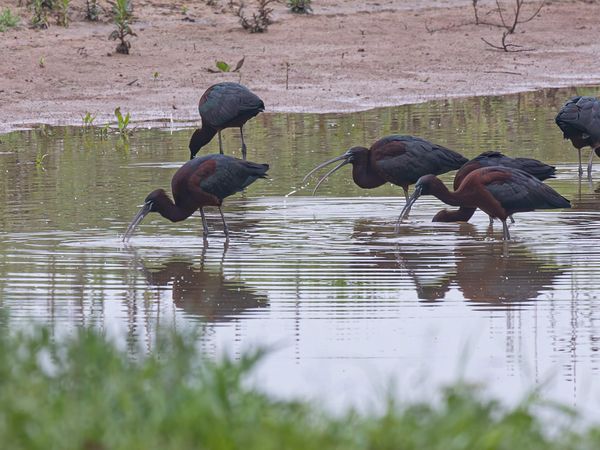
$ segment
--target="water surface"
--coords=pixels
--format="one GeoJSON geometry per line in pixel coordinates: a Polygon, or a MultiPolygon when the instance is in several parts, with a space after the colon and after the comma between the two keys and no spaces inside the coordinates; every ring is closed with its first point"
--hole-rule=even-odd
{"type": "MultiPolygon", "coordinates": [[[[204,246],[199,216],[174,224],[150,214],[126,247],[119,238],[147,194],[157,187],[169,188],[172,173],[187,159],[190,128],[137,129],[127,143],[113,134],[101,139],[98,130],[47,127],[0,135],[0,231],[0,306],[13,326],[27,325],[33,320],[49,325],[56,334],[87,324],[116,333],[128,345],[153,347],[153,336],[159,326],[183,329],[205,323],[201,345],[209,354],[238,353],[257,344],[274,348],[257,372],[256,384],[276,394],[308,396],[328,405],[369,405],[392,378],[400,397],[431,395],[433,387],[462,375],[485,383],[492,391],[510,402],[532,387],[542,385],[548,395],[598,416],[600,315],[598,310],[600,254],[597,226],[600,215],[600,162],[591,182],[577,177],[577,154],[553,123],[555,111],[571,94],[598,94],[596,89],[561,89],[507,96],[450,100],[349,114],[263,114],[249,122],[245,130],[251,161],[270,163],[270,180],[259,180],[244,193],[226,200],[224,210],[233,236],[225,243],[218,212],[209,209],[210,245],[204,246]],[[379,137],[393,133],[412,134],[437,142],[473,157],[482,151],[496,149],[509,155],[536,157],[557,166],[558,177],[547,182],[572,201],[573,209],[518,214],[511,230],[514,242],[502,244],[500,223],[490,229],[486,215],[478,211],[469,224],[436,224],[429,220],[443,205],[434,198],[421,197],[399,235],[393,228],[404,201],[401,188],[392,185],[365,191],[352,184],[349,167],[337,174],[313,198],[300,179],[315,165],[356,145],[369,145],[379,137]]],[[[223,140],[229,154],[238,152],[238,133],[227,129],[223,140]]],[[[207,152],[219,151],[216,139],[207,152]]],[[[451,183],[453,174],[442,177],[451,183]]]]}

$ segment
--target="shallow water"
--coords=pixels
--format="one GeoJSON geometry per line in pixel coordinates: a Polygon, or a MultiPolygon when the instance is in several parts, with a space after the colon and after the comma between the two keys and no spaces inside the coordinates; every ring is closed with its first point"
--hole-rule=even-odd
{"type": "MultiPolygon", "coordinates": [[[[393,378],[400,397],[430,396],[433,387],[462,375],[483,382],[504,399],[517,400],[526,390],[542,385],[544,393],[598,417],[599,383],[600,312],[596,307],[600,292],[600,254],[597,226],[600,220],[600,183],[577,179],[577,154],[553,123],[555,111],[571,94],[597,94],[597,89],[561,89],[507,96],[453,100],[381,109],[348,115],[262,114],[245,127],[250,160],[270,163],[270,180],[259,180],[244,193],[226,200],[224,211],[233,236],[226,245],[217,211],[208,210],[210,233],[208,247],[204,246],[199,216],[174,224],[150,214],[126,247],[119,238],[148,192],[158,187],[168,188],[173,172],[188,158],[187,143],[192,129],[138,129],[127,143],[112,134],[102,140],[96,130],[46,127],[0,135],[0,222],[0,306],[13,326],[39,321],[58,333],[89,324],[124,337],[127,345],[153,347],[153,336],[159,325],[181,329],[205,323],[201,345],[208,353],[237,352],[260,344],[273,348],[254,379],[261,387],[278,394],[307,396],[334,407],[350,404],[368,407],[393,378]],[[447,146],[472,157],[485,150],[498,149],[512,156],[536,157],[557,166],[557,178],[547,182],[572,201],[573,209],[518,214],[510,232],[515,240],[506,245],[501,242],[501,225],[489,228],[487,216],[478,211],[470,224],[441,224],[429,222],[442,203],[430,197],[420,198],[398,235],[393,226],[404,203],[401,189],[392,185],[365,191],[352,184],[349,167],[332,177],[314,198],[300,180],[313,166],[356,145],[366,145],[390,133],[413,134],[447,146]]],[[[238,134],[233,130],[224,131],[225,148],[238,149],[238,134]]],[[[596,161],[595,179],[600,179],[600,162],[596,161]]],[[[215,139],[207,152],[219,150],[215,139]]],[[[450,183],[453,174],[442,177],[450,183]]]]}

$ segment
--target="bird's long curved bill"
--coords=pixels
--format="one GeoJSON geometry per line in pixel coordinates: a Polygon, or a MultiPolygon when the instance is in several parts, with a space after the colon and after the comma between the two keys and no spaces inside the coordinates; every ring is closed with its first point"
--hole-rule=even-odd
{"type": "Polygon", "coordinates": [[[396,225],[398,227],[408,216],[413,205],[419,197],[422,194],[418,188],[413,194],[408,200],[408,201],[401,212],[396,225]]]}
{"type": "Polygon", "coordinates": [[[126,231],[123,236],[122,241],[124,242],[128,240],[138,225],[151,210],[152,204],[151,202],[146,202],[142,207],[133,219],[129,225],[126,231]]]}
{"type": "Polygon", "coordinates": [[[345,165],[349,163],[349,161],[345,160],[328,172],[322,177],[319,180],[313,191],[313,195],[314,195],[321,184],[332,174],[339,169],[345,165]]]}
{"type": "Polygon", "coordinates": [[[311,175],[320,169],[328,165],[338,161],[347,159],[347,157],[345,154],[340,156],[324,162],[320,164],[311,170],[303,179],[302,183],[304,184],[311,175]]]}

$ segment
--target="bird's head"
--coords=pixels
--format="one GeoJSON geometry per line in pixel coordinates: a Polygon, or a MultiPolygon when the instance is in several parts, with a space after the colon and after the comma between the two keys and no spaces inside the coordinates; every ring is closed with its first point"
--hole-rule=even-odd
{"type": "Polygon", "coordinates": [[[313,195],[324,181],[332,174],[345,165],[356,163],[361,159],[367,157],[368,153],[368,149],[363,147],[352,147],[343,154],[337,157],[324,162],[320,164],[310,171],[303,179],[303,185],[311,175],[318,170],[340,160],[342,162],[336,166],[319,179],[313,191],[313,195]]]}
{"type": "Polygon", "coordinates": [[[167,195],[163,189],[158,189],[151,192],[145,199],[143,204],[138,212],[131,222],[123,236],[123,242],[127,241],[131,236],[139,224],[144,218],[147,215],[151,212],[157,212],[160,199],[167,195]]]}

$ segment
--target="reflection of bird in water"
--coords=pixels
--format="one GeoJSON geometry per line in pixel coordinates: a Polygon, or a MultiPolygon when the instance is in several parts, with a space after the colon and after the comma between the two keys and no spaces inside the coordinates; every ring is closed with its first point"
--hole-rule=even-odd
{"type": "Polygon", "coordinates": [[[530,253],[525,245],[512,243],[509,250],[508,256],[503,256],[505,249],[504,243],[495,242],[477,243],[463,243],[455,248],[456,266],[456,281],[465,298],[470,301],[481,302],[497,306],[502,306],[509,303],[531,301],[536,299],[543,290],[552,288],[554,280],[565,271],[553,261],[542,260],[539,256],[530,253]]]}
{"type": "Polygon", "coordinates": [[[442,300],[454,284],[461,291],[465,300],[479,302],[501,307],[512,302],[520,302],[531,301],[538,297],[542,290],[551,289],[554,279],[563,273],[564,269],[558,266],[551,260],[545,260],[538,256],[529,252],[526,246],[513,242],[508,249],[506,243],[485,240],[487,233],[478,233],[473,225],[467,223],[459,224],[458,233],[471,239],[460,239],[450,243],[440,239],[434,243],[428,238],[429,234],[415,235],[412,244],[395,245],[387,241],[386,227],[379,227],[367,221],[356,221],[352,241],[359,241],[362,256],[367,249],[380,266],[388,267],[390,261],[394,261],[399,268],[405,270],[415,287],[418,298],[426,303],[442,300]]]}
{"type": "Polygon", "coordinates": [[[581,158],[581,149],[586,146],[592,147],[587,168],[588,177],[591,175],[593,156],[595,152],[600,157],[600,100],[593,97],[583,96],[577,96],[568,100],[560,110],[555,119],[556,124],[563,132],[564,138],[571,140],[572,145],[578,150],[579,162],[579,175],[583,174],[581,158]]]}
{"type": "Polygon", "coordinates": [[[186,313],[193,316],[202,317],[209,322],[225,322],[234,320],[244,313],[255,309],[269,307],[267,295],[259,294],[239,281],[230,281],[225,278],[222,271],[210,271],[204,268],[203,262],[200,267],[196,267],[191,260],[173,259],[166,262],[162,262],[155,268],[149,268],[144,265],[143,271],[149,284],[156,286],[166,286],[172,283],[172,295],[175,305],[186,313]]]}

